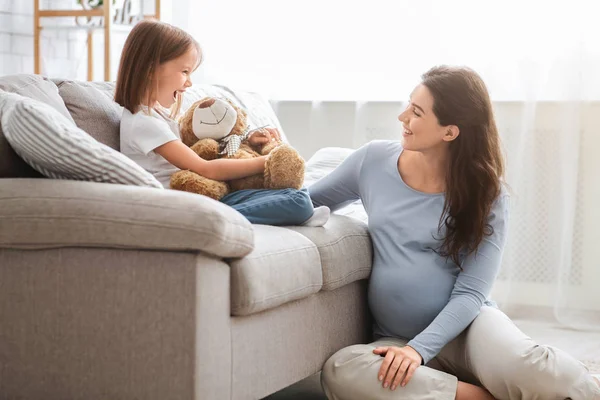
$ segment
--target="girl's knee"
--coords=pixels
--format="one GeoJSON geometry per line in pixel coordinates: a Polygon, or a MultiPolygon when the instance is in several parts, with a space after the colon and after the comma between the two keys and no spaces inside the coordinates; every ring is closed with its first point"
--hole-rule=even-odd
{"type": "Polygon", "coordinates": [[[312,217],[314,210],[312,202],[308,193],[308,191],[304,190],[288,189],[284,189],[287,196],[289,196],[294,202],[295,206],[294,215],[296,224],[300,224],[303,223],[312,217]]]}

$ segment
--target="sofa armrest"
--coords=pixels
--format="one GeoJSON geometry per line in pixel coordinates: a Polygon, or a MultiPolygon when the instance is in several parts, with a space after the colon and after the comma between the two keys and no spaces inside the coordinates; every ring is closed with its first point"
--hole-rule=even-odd
{"type": "Polygon", "coordinates": [[[96,247],[169,250],[180,251],[201,251],[220,257],[243,257],[253,249],[254,234],[252,226],[243,216],[224,204],[203,196],[183,192],[142,187],[90,182],[44,179],[0,179],[0,247],[28,249],[60,247],[96,247]]]}

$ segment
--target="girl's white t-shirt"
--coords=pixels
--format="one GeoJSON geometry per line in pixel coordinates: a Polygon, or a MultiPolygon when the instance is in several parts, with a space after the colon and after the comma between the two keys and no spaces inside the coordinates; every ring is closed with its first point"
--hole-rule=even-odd
{"type": "Polygon", "coordinates": [[[124,108],[120,126],[120,151],[154,176],[165,188],[169,188],[170,179],[171,175],[180,170],[153,150],[168,142],[181,139],[178,124],[165,113],[151,108],[148,115],[148,108],[144,107],[134,114],[124,108]]]}

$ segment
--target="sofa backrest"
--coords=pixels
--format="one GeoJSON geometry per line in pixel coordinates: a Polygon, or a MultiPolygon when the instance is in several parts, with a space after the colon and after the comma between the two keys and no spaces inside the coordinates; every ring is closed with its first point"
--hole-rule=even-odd
{"type": "MultiPolygon", "coordinates": [[[[120,147],[119,133],[122,108],[114,100],[115,82],[90,82],[59,79],[50,79],[37,75],[13,75],[0,78],[0,96],[2,96],[1,90],[15,93],[41,101],[52,106],[67,117],[96,140],[118,151],[120,147]]],[[[283,140],[287,140],[275,113],[266,99],[256,93],[242,92],[235,92],[224,86],[199,84],[190,88],[185,95],[182,110],[190,106],[193,102],[206,96],[227,97],[239,106],[249,110],[249,123],[253,128],[268,124],[281,130],[283,140]]],[[[26,164],[12,149],[5,139],[0,127],[0,177],[37,177],[42,176],[26,164]]]]}
{"type": "MultiPolygon", "coordinates": [[[[123,109],[114,100],[115,82],[91,82],[53,79],[66,106],[77,126],[82,129],[98,141],[116,150],[120,150],[120,121],[123,109]]],[[[238,105],[249,111],[249,123],[254,127],[269,125],[279,128],[285,138],[283,131],[275,114],[268,101],[258,94],[240,91],[236,92],[224,86],[201,84],[197,84],[188,89],[182,104],[182,111],[190,107],[192,103],[206,96],[221,97],[226,97],[238,105]]]]}
{"type": "Polygon", "coordinates": [[[114,94],[115,86],[114,82],[91,82],[54,79],[53,81],[56,85],[61,96],[76,125],[98,141],[118,151],[120,150],[120,142],[119,138],[120,124],[123,109],[114,100],[114,94]]]}

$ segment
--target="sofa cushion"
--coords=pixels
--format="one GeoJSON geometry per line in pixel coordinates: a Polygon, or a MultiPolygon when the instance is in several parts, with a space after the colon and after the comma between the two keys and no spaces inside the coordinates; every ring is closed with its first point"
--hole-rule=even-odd
{"type": "Polygon", "coordinates": [[[85,180],[90,181],[154,187],[162,189],[162,185],[150,174],[124,155],[96,141],[51,107],[38,101],[14,94],[7,94],[18,101],[2,115],[1,124],[7,139],[19,156],[35,169],[45,176],[57,179],[85,180]]]}
{"type": "Polygon", "coordinates": [[[108,82],[87,82],[63,80],[54,80],[61,96],[76,125],[99,142],[104,144],[118,151],[120,143],[119,137],[120,131],[120,122],[123,108],[114,101],[114,83],[108,82]]]}
{"type": "Polygon", "coordinates": [[[288,302],[306,297],[319,291],[322,285],[322,277],[320,256],[315,244],[302,235],[285,228],[263,225],[254,225],[255,239],[254,250],[244,258],[231,261],[231,314],[236,315],[248,315],[279,306],[288,302]]]}
{"type": "MultiPolygon", "coordinates": [[[[59,95],[56,85],[47,79],[38,75],[24,75],[13,75],[0,78],[0,101],[6,92],[19,94],[23,96],[38,100],[51,106],[67,118],[72,120],[64,103],[59,95]]],[[[7,177],[41,177],[40,173],[36,171],[27,164],[15,153],[6,140],[0,127],[0,178],[7,177]]],[[[0,106],[0,119],[3,112],[0,106]]]]}
{"type": "Polygon", "coordinates": [[[243,257],[252,251],[254,238],[253,227],[247,219],[227,205],[204,196],[173,190],[156,190],[152,188],[91,182],[42,179],[9,179],[0,180],[0,248],[21,249],[35,249],[61,247],[84,247],[125,248],[137,251],[144,250],[199,251],[219,257],[243,257]]]}
{"type": "Polygon", "coordinates": [[[361,221],[345,216],[333,214],[328,222],[321,228],[315,228],[299,226],[285,228],[302,234],[316,245],[320,256],[320,260],[323,276],[323,290],[333,290],[355,281],[369,278],[371,270],[373,254],[372,245],[367,225],[361,221]]]}

